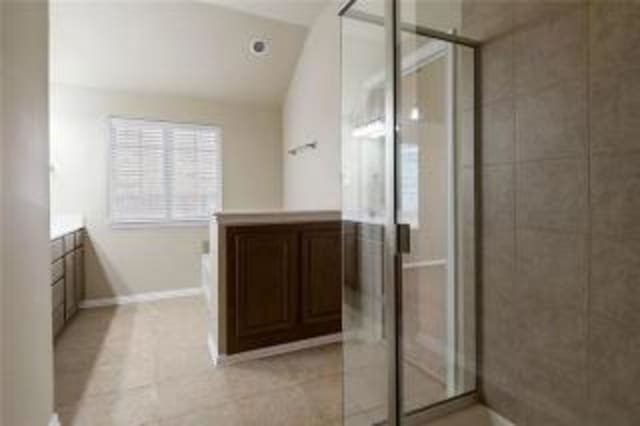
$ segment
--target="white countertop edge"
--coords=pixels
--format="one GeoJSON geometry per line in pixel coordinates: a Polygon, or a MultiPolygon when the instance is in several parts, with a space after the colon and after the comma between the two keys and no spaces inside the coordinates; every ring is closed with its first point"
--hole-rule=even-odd
{"type": "Polygon", "coordinates": [[[69,233],[74,232],[81,229],[85,226],[83,217],[74,215],[63,216],[52,216],[50,222],[50,239],[54,240],[63,236],[69,233]]]}
{"type": "Polygon", "coordinates": [[[216,213],[213,218],[213,221],[223,225],[281,223],[306,222],[333,221],[337,221],[341,219],[341,211],[337,210],[304,210],[297,211],[293,210],[289,211],[277,210],[258,210],[254,211],[228,211],[216,213]]]}

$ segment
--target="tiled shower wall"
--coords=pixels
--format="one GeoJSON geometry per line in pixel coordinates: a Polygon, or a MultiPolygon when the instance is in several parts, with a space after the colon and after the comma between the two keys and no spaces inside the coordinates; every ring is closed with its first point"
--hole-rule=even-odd
{"type": "Polygon", "coordinates": [[[519,425],[640,425],[640,0],[487,1],[463,0],[463,34],[483,40],[480,86],[482,236],[479,370],[481,394],[487,404],[519,425]]]}

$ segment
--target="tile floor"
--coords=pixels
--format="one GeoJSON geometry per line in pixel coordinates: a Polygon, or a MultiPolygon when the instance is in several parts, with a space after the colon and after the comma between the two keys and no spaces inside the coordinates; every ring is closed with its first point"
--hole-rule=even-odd
{"type": "MultiPolygon", "coordinates": [[[[55,348],[55,405],[63,426],[135,426],[139,425],[166,426],[233,426],[342,425],[342,380],[343,368],[341,346],[336,344],[232,366],[213,368],[206,345],[206,310],[204,302],[199,296],[127,306],[82,310],[57,340],[55,348]]],[[[383,414],[384,393],[380,366],[375,361],[351,366],[347,373],[347,392],[354,392],[354,397],[347,400],[345,424],[351,426],[370,425],[383,414]]],[[[443,388],[428,379],[411,381],[408,385],[414,394],[427,399],[437,398],[443,388]]]]}

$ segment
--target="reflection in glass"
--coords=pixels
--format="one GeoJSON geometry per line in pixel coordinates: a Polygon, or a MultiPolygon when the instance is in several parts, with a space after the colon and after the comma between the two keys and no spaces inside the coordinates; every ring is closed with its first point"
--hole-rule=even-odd
{"type": "MultiPolygon", "coordinates": [[[[388,371],[394,367],[389,358],[388,320],[384,308],[385,227],[388,223],[409,224],[412,250],[403,256],[397,284],[401,290],[402,315],[399,357],[402,375],[401,404],[405,415],[475,389],[475,276],[474,265],[475,245],[474,172],[470,154],[473,150],[473,99],[474,49],[417,34],[415,24],[430,25],[429,10],[442,17],[440,31],[458,28],[461,17],[453,2],[453,9],[426,7],[434,2],[402,1],[401,15],[404,23],[399,42],[400,67],[398,125],[395,170],[386,170],[386,119],[385,28],[379,19],[368,20],[360,16],[342,17],[342,102],[344,265],[343,319],[344,349],[344,406],[345,424],[362,424],[363,417],[371,424],[388,419],[388,371]],[[390,200],[385,199],[385,186],[395,178],[395,218],[387,218],[390,200]]],[[[353,5],[357,12],[383,19],[384,1],[358,1],[353,5]]]]}

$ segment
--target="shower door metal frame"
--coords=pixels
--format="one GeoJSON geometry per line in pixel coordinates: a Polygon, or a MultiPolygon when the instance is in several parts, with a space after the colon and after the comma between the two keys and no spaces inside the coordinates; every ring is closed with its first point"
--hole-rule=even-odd
{"type": "MultiPolygon", "coordinates": [[[[402,58],[400,41],[402,31],[412,32],[418,35],[452,43],[448,57],[448,69],[452,72],[456,71],[455,56],[455,46],[462,45],[473,49],[475,70],[477,71],[480,42],[458,35],[454,32],[448,33],[418,25],[401,23],[400,7],[401,0],[384,0],[384,18],[351,9],[360,0],[345,0],[339,10],[338,15],[383,26],[385,30],[385,160],[386,170],[393,170],[392,178],[387,178],[385,184],[386,209],[385,222],[384,290],[385,294],[385,331],[388,341],[388,419],[383,424],[391,426],[400,426],[405,419],[407,425],[418,425],[426,421],[463,408],[476,402],[477,398],[476,390],[449,397],[442,401],[404,414],[402,408],[402,312],[402,251],[406,243],[403,230],[406,225],[398,223],[398,183],[401,176],[399,150],[401,139],[398,113],[401,103],[402,58]]],[[[460,379],[455,372],[451,372],[452,377],[447,380],[449,389],[450,381],[457,387],[460,379]]],[[[455,74],[452,83],[447,89],[452,96],[456,93],[455,74]]],[[[477,181],[474,179],[474,198],[477,212],[477,181]]],[[[474,164],[479,155],[478,145],[474,144],[474,164]]],[[[450,131],[449,138],[456,138],[455,123],[450,131]]],[[[453,214],[457,215],[455,200],[449,200],[449,205],[454,207],[453,214]]],[[[455,100],[449,108],[449,114],[455,114],[455,100]]],[[[474,141],[478,141],[478,126],[474,127],[474,141]]],[[[476,238],[474,254],[477,261],[478,255],[478,244],[476,238]]],[[[456,154],[455,146],[450,147],[450,153],[456,154]]],[[[458,181],[454,171],[453,185],[458,181]]],[[[474,78],[477,83],[478,75],[476,71],[474,78]]],[[[447,394],[452,395],[451,388],[447,394]]],[[[477,98],[474,92],[474,103],[477,98]]],[[[456,296],[456,288],[452,292],[456,296]]],[[[473,91],[477,90],[476,83],[473,91]]]]}

